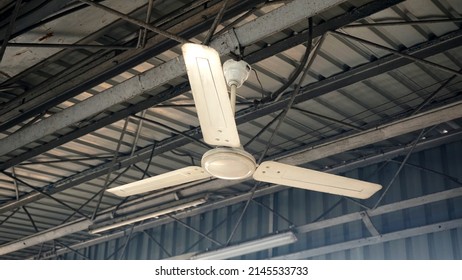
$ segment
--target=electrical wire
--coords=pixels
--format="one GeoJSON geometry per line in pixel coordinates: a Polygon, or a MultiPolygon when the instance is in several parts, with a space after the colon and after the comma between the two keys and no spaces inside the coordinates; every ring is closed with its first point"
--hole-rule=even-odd
{"type": "MultiPolygon", "coordinates": [[[[286,117],[288,112],[291,108],[294,103],[296,97],[300,91],[302,84],[307,74],[311,64],[313,60],[312,60],[307,64],[308,60],[303,64],[302,69],[304,69],[303,73],[299,80],[299,82],[295,90],[292,92],[290,100],[279,119],[277,124],[271,135],[263,152],[257,162],[259,165],[263,161],[270,148],[275,135],[279,130],[286,117]]],[[[308,56],[311,51],[312,47],[313,29],[313,25],[312,18],[309,18],[308,44],[307,48],[308,56]]]]}
{"type": "Polygon", "coordinates": [[[295,81],[297,78],[302,72],[309,58],[312,47],[312,28],[310,25],[308,32],[309,41],[308,44],[309,44],[306,48],[306,50],[299,64],[295,70],[294,70],[289,79],[285,84],[274,92],[268,97],[262,100],[262,103],[266,103],[272,101],[273,101],[281,97],[285,90],[289,88],[295,81]]]}

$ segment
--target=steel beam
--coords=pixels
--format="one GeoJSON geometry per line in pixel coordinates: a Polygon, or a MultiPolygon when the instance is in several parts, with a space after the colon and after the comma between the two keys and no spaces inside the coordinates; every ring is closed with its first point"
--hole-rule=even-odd
{"type": "Polygon", "coordinates": [[[301,1],[295,0],[262,16],[255,19],[247,24],[235,29],[235,33],[240,42],[241,46],[247,46],[259,40],[253,33],[257,32],[263,35],[259,38],[263,38],[280,31],[304,19],[306,19],[318,14],[323,11],[336,6],[346,1],[333,0],[315,1],[301,1]]]}
{"type": "Polygon", "coordinates": [[[77,229],[81,229],[77,231],[89,229],[87,228],[93,223],[88,220],[84,220],[72,224],[71,223],[72,227],[68,225],[55,228],[45,231],[38,233],[28,237],[27,239],[23,239],[17,242],[5,245],[0,247],[0,255],[7,254],[7,253],[16,251],[32,246],[47,242],[76,232],[77,229]]]}
{"type": "MultiPolygon", "coordinates": [[[[143,110],[183,93],[189,89],[188,84],[183,84],[173,90],[168,91],[151,98],[143,102],[117,112],[111,115],[79,129],[62,136],[57,139],[42,145],[15,157],[4,163],[0,163],[0,170],[4,170],[30,158],[45,152],[49,150],[104,126],[124,118],[132,114],[143,110]]],[[[319,36],[328,31],[336,29],[344,25],[389,7],[403,1],[401,0],[389,0],[378,2],[372,2],[339,16],[319,25],[315,26],[313,33],[314,37],[319,36]]],[[[289,38],[244,57],[246,61],[256,62],[274,54],[276,52],[285,50],[306,41],[306,35],[298,35],[289,38]]],[[[450,34],[441,38],[422,44],[416,46],[407,50],[408,53],[424,52],[423,56],[429,56],[436,53],[438,50],[443,51],[451,48],[456,44],[460,34],[450,34]]],[[[374,63],[368,64],[357,71],[350,71],[344,74],[355,76],[345,81],[355,81],[367,78],[360,73],[380,73],[380,70],[376,69],[377,65],[382,65],[386,68],[389,64],[401,66],[398,61],[387,59],[379,59],[379,64],[374,63]]],[[[241,114],[243,118],[247,119],[246,113],[250,113],[259,115],[258,112],[266,112],[266,106],[259,105],[258,107],[253,107],[241,114]]],[[[336,76],[326,79],[334,83],[343,81],[342,74],[338,80],[336,76]]],[[[271,109],[278,106],[286,106],[283,99],[281,104],[274,104],[270,105],[271,109]]],[[[331,86],[331,82],[326,84],[324,80],[321,85],[321,89],[325,86],[331,86]]],[[[28,108],[23,115],[32,112],[28,108]]],[[[79,82],[85,84],[85,80],[79,82]]],[[[4,124],[0,124],[0,127],[4,127],[4,124]]],[[[311,86],[308,90],[312,90],[311,86]]],[[[196,132],[191,133],[196,135],[196,132]]]]}
{"type": "Polygon", "coordinates": [[[12,32],[14,31],[15,25],[15,21],[19,13],[22,2],[22,0],[16,0],[16,4],[12,14],[10,16],[10,22],[5,34],[3,38],[3,41],[0,48],[0,62],[1,62],[7,46],[9,40],[12,32]]]}
{"type": "MultiPolygon", "coordinates": [[[[458,188],[400,202],[382,206],[370,211],[366,212],[368,216],[372,217],[408,208],[462,196],[462,188],[458,188]]],[[[363,216],[359,213],[353,213],[323,221],[317,222],[296,228],[298,232],[304,233],[344,223],[361,220],[363,216]]],[[[182,213],[176,217],[180,219],[214,210],[244,201],[248,200],[249,194],[246,194],[230,198],[196,208],[187,213],[182,213]]],[[[165,200],[165,196],[152,199],[148,196],[133,202],[117,211],[120,214],[129,213],[155,205],[163,204],[174,199],[165,200]]],[[[180,195],[189,196],[215,188],[222,188],[230,185],[230,182],[214,180],[199,186],[199,190],[193,187],[185,190],[180,195]]],[[[123,232],[117,232],[115,233],[80,243],[72,248],[77,249],[83,248],[123,236],[123,232]]],[[[334,173],[345,172],[351,169],[369,165],[368,159],[362,159],[357,162],[329,170],[334,173]]],[[[286,188],[283,186],[272,186],[257,190],[255,197],[267,195],[286,188]]],[[[155,222],[148,223],[136,227],[135,230],[144,230],[170,222],[169,218],[161,218],[155,222]]],[[[383,155],[386,158],[396,156],[407,153],[407,148],[401,148],[396,151],[391,151],[383,155]]],[[[69,232],[76,232],[82,229],[81,225],[75,224],[67,224],[66,226],[55,228],[56,229],[65,228],[69,232]]],[[[98,220],[105,220],[113,209],[109,209],[98,216],[98,220]]],[[[428,143],[423,142],[419,144],[424,148],[431,148],[428,143]]],[[[430,145],[439,145],[438,140],[430,140],[430,145]]],[[[378,162],[380,159],[375,156],[371,159],[373,163],[378,162]]],[[[455,135],[460,139],[460,133],[455,135]]],[[[455,137],[445,135],[444,138],[449,137],[455,137]]],[[[419,146],[415,148],[418,150],[419,146]]]]}
{"type": "Polygon", "coordinates": [[[107,45],[85,44],[56,44],[34,43],[9,43],[8,42],[7,47],[26,48],[48,48],[71,49],[80,49],[101,50],[101,49],[108,50],[122,50],[135,49],[136,47],[129,46],[115,45],[107,45]]]}
{"type": "MultiPolygon", "coordinates": [[[[367,214],[372,217],[400,210],[454,198],[462,196],[462,188],[457,188],[428,195],[407,200],[381,206],[372,211],[368,211],[367,214]]],[[[296,232],[301,234],[342,224],[360,220],[363,218],[362,212],[357,212],[326,220],[301,226],[295,228],[296,232]]],[[[175,216],[178,220],[191,215],[198,215],[215,209],[224,207],[248,200],[249,194],[245,194],[235,197],[225,199],[224,204],[216,202],[210,205],[200,206],[191,210],[186,216],[184,212],[175,216]]],[[[92,239],[70,246],[72,249],[77,250],[122,237],[126,234],[122,231],[114,233],[92,239]]],[[[133,232],[138,232],[167,223],[172,221],[168,217],[164,217],[157,220],[138,225],[133,228],[133,232]]],[[[63,248],[45,256],[44,258],[51,258],[69,252],[70,250],[63,248]]],[[[273,192],[262,188],[255,193],[255,198],[273,192]]],[[[278,186],[273,186],[269,188],[281,188],[278,186]]]]}
{"type": "MultiPolygon", "coordinates": [[[[299,165],[357,148],[363,146],[386,140],[399,135],[412,132],[430,126],[462,117],[462,100],[457,102],[399,120],[364,131],[333,140],[328,140],[322,144],[305,148],[303,150],[285,157],[276,159],[281,162],[294,165],[299,165]]],[[[47,194],[53,194],[105,174],[110,166],[110,164],[106,163],[94,169],[84,171],[47,187],[47,194]]],[[[145,159],[151,155],[151,148],[147,147],[139,151],[136,155],[123,157],[115,163],[115,168],[122,168],[127,167],[141,160],[145,159]]],[[[6,212],[42,198],[42,194],[31,193],[24,196],[18,200],[0,205],[0,213],[6,212]]],[[[206,184],[209,189],[216,189],[232,185],[238,183],[232,181],[223,183],[221,180],[214,180],[206,184]]],[[[157,152],[164,152],[166,147],[162,142],[157,144],[156,148],[157,152]]],[[[177,141],[182,141],[189,140],[182,137],[177,137],[177,141]]],[[[191,195],[192,193],[185,193],[185,195],[191,195]]]]}
{"type": "Polygon", "coordinates": [[[297,227],[296,230],[300,233],[306,233],[322,229],[328,228],[333,226],[352,222],[362,220],[364,213],[370,217],[378,216],[396,211],[419,206],[444,200],[462,196],[462,187],[448,190],[403,201],[381,206],[373,210],[348,214],[325,220],[297,227]]]}
{"type": "Polygon", "coordinates": [[[284,255],[272,258],[274,260],[284,260],[305,259],[309,258],[346,250],[382,243],[397,240],[413,237],[421,235],[439,232],[462,227],[462,218],[454,220],[417,227],[389,233],[382,235],[359,239],[325,246],[321,247],[284,255]]]}
{"type": "MultiPolygon", "coordinates": [[[[394,55],[390,55],[372,62],[362,65],[315,83],[306,86],[296,98],[295,103],[303,102],[341,88],[411,63],[409,60],[394,55]]],[[[176,88],[161,93],[152,98],[111,115],[63,136],[50,142],[19,155],[3,163],[0,163],[0,170],[4,170],[30,158],[45,152],[55,147],[63,144],[130,115],[143,110],[181,94],[189,89],[188,84],[182,84],[176,88]]],[[[462,30],[458,30],[438,38],[415,46],[405,50],[402,52],[422,58],[425,58],[461,45],[462,43],[462,30]]],[[[282,109],[286,107],[288,102],[288,98],[284,98],[279,101],[267,104],[260,104],[238,112],[236,116],[236,123],[241,124],[251,120],[282,109]]],[[[166,146],[177,147],[184,145],[191,141],[174,137],[167,141],[163,141],[166,146]]],[[[200,138],[200,130],[197,128],[184,133],[200,138]]],[[[146,159],[147,155],[138,155],[140,160],[146,159]]]]}
{"type": "MultiPolygon", "coordinates": [[[[96,65],[83,71],[73,71],[70,75],[60,75],[52,78],[52,82],[48,81],[29,91],[25,95],[10,102],[0,109],[0,130],[5,130],[19,124],[24,121],[61,103],[68,99],[101,83],[112,77],[125,71],[175,46],[177,43],[171,40],[165,40],[160,36],[155,36],[148,40],[143,48],[139,48],[127,51],[112,57],[107,54],[104,62],[94,63],[96,65]],[[65,83],[62,81],[65,76],[65,83]],[[18,114],[21,110],[22,114],[18,114]]],[[[209,28],[210,20],[204,20],[204,18],[209,18],[217,12],[218,5],[213,6],[205,8],[196,14],[178,23],[175,15],[170,14],[162,18],[155,22],[156,25],[187,38],[198,35],[209,28]]],[[[253,6],[254,1],[239,1],[230,8],[225,15],[225,18],[231,18],[237,15],[253,6]]],[[[202,0],[184,8],[180,12],[187,12],[195,8],[202,3],[207,1],[202,0]]],[[[255,2],[260,2],[264,0],[259,0],[255,2]]]]}
{"type": "MultiPolygon", "coordinates": [[[[179,57],[143,73],[87,99],[75,105],[57,113],[39,122],[14,133],[0,140],[0,156],[8,153],[53,133],[108,109],[113,106],[131,99],[166,83],[185,74],[185,68],[183,60],[179,57]]],[[[227,32],[213,40],[210,44],[222,55],[237,51],[241,47],[262,39],[277,31],[291,26],[304,19],[312,16],[345,1],[343,0],[335,0],[313,1],[296,0],[290,3],[272,11],[265,15],[237,28],[232,32],[227,32]],[[269,20],[271,28],[264,27],[269,20]]]]}
{"type": "Polygon", "coordinates": [[[313,161],[371,144],[375,143],[395,137],[404,134],[423,129],[431,126],[450,121],[455,119],[462,118],[462,100],[458,102],[422,113],[397,121],[383,125],[330,142],[311,147],[305,151],[285,158],[280,160],[281,162],[293,165],[299,165],[307,162],[307,159],[313,161]]]}
{"type": "MultiPolygon", "coordinates": [[[[71,0],[58,0],[48,1],[42,0],[40,1],[25,1],[24,5],[21,7],[21,11],[15,25],[14,32],[12,35],[13,38],[17,36],[26,30],[31,26],[37,23],[53,14],[58,12],[71,2],[71,0]]],[[[5,25],[0,27],[0,42],[4,43],[3,42],[6,37],[7,30],[7,26],[5,25]]],[[[4,18],[1,19],[4,20],[4,18]]]]}
{"type": "Polygon", "coordinates": [[[102,5],[97,3],[90,0],[78,0],[90,6],[97,7],[95,8],[101,9],[131,23],[138,25],[154,32],[163,36],[181,43],[188,43],[189,41],[175,34],[168,32],[150,24],[132,17],[130,17],[122,13],[107,6],[102,5]]]}

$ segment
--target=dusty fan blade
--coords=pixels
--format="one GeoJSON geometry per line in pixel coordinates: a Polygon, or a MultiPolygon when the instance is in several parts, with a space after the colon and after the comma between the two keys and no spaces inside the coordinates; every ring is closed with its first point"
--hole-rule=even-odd
{"type": "Polygon", "coordinates": [[[182,50],[185,62],[187,72],[203,136],[205,142],[211,145],[233,147],[240,147],[240,142],[233,113],[227,89],[219,55],[213,48],[197,44],[187,43],[182,46],[182,50]]]}
{"type": "Polygon", "coordinates": [[[381,189],[381,185],[326,173],[276,162],[268,161],[260,164],[253,176],[255,180],[265,182],[283,185],[310,190],[363,199],[368,198],[381,189]]]}
{"type": "Polygon", "coordinates": [[[106,191],[114,194],[118,196],[125,197],[146,192],[151,191],[157,190],[190,182],[211,177],[213,177],[200,167],[195,166],[191,166],[169,172],[145,179],[124,185],[117,187],[109,189],[106,191]]]}

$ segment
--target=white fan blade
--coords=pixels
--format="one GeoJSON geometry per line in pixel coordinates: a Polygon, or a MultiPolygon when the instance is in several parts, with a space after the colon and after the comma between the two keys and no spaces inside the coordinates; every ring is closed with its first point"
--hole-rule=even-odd
{"type": "Polygon", "coordinates": [[[191,166],[169,172],[145,179],[117,187],[109,189],[106,191],[114,194],[118,196],[125,197],[150,191],[153,191],[194,181],[207,178],[212,176],[200,167],[195,166],[191,166]]]}
{"type": "Polygon", "coordinates": [[[368,198],[381,189],[381,185],[321,172],[285,164],[271,161],[261,163],[253,175],[255,180],[310,190],[363,199],[368,198]]]}
{"type": "Polygon", "coordinates": [[[220,58],[217,52],[212,48],[198,44],[186,43],[182,47],[186,68],[200,124],[205,142],[211,145],[233,147],[240,147],[240,142],[224,76],[220,58]]]}

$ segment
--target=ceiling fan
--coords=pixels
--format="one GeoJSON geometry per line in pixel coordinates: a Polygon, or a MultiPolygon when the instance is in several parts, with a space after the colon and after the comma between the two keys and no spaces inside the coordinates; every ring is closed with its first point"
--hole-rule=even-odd
{"type": "Polygon", "coordinates": [[[213,48],[199,44],[187,43],[182,46],[182,50],[188,76],[203,136],[205,142],[216,147],[206,152],[202,157],[201,166],[190,166],[110,189],[106,190],[118,196],[128,196],[166,188],[212,177],[229,180],[239,180],[251,177],[258,181],[276,184],[363,199],[368,198],[381,189],[381,185],[312,170],[272,161],[265,161],[258,165],[252,155],[244,150],[241,146],[234,116],[236,90],[247,78],[251,67],[243,61],[228,60],[222,67],[219,55],[213,48]],[[227,88],[227,84],[231,90],[230,97],[227,88]]]}

